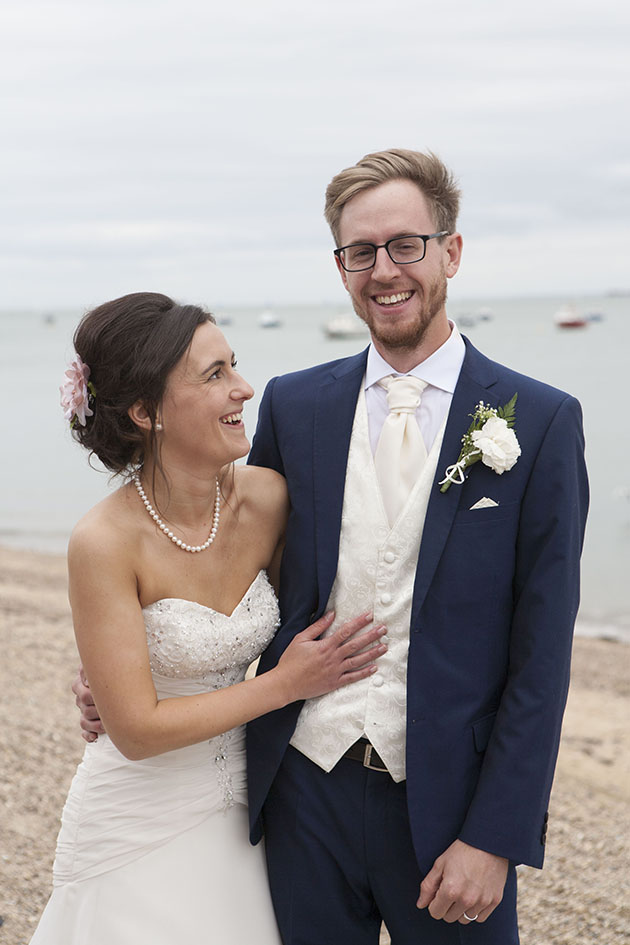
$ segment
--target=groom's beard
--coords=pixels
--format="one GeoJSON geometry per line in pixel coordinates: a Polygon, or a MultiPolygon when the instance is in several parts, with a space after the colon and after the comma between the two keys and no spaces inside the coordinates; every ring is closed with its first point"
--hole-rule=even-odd
{"type": "Polygon", "coordinates": [[[443,267],[442,271],[430,287],[426,296],[420,296],[420,287],[416,287],[413,300],[419,307],[413,321],[384,323],[377,321],[367,306],[363,306],[360,298],[351,296],[354,309],[359,318],[368,326],[371,336],[385,348],[414,350],[421,345],[432,322],[444,309],[447,298],[447,280],[443,267]]]}

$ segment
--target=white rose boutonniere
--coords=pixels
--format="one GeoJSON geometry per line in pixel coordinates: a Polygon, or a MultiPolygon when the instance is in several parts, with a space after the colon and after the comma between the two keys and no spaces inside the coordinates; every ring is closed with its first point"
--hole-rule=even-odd
{"type": "Polygon", "coordinates": [[[462,448],[457,462],[445,469],[445,478],[440,482],[441,492],[446,492],[452,483],[461,484],[465,481],[464,471],[469,466],[480,460],[487,466],[500,475],[512,468],[521,454],[521,449],[513,428],[515,421],[515,405],[517,398],[517,392],[505,406],[494,409],[480,401],[472,415],[472,423],[462,439],[462,448]]]}

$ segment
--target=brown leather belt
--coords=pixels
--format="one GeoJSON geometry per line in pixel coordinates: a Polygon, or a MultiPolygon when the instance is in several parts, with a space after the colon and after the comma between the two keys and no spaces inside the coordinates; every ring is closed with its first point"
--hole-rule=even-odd
{"type": "Polygon", "coordinates": [[[364,766],[370,770],[389,773],[387,768],[381,758],[367,738],[361,738],[350,747],[345,753],[343,757],[361,762],[364,766]]]}

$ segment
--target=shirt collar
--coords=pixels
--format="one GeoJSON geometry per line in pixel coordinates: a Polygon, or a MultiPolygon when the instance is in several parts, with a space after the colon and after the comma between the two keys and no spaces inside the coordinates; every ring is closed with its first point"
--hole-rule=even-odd
{"type": "MultiPolygon", "coordinates": [[[[424,381],[433,386],[452,394],[457,383],[465,354],[465,345],[457,326],[449,320],[451,331],[449,338],[431,355],[407,373],[424,381]]],[[[375,349],[374,344],[369,345],[365,378],[365,386],[366,390],[388,375],[399,373],[390,366],[375,349]]]]}

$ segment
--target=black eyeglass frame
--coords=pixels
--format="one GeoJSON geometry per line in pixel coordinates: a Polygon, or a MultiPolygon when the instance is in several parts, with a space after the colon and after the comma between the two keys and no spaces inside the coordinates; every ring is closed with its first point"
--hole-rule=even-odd
{"type": "Polygon", "coordinates": [[[449,235],[449,231],[441,231],[428,235],[420,234],[410,234],[406,236],[398,236],[391,239],[382,244],[374,244],[367,241],[360,241],[337,248],[333,251],[345,272],[358,272],[367,271],[375,266],[378,249],[385,248],[388,255],[392,262],[396,265],[408,265],[424,260],[426,253],[426,245],[429,240],[449,235]],[[400,262],[394,259],[390,251],[390,244],[405,239],[421,239],[423,242],[423,252],[421,256],[415,259],[404,262],[400,262]],[[349,269],[345,264],[342,257],[344,251],[350,249],[355,246],[369,246],[373,248],[374,252],[374,260],[369,266],[365,266],[358,269],[349,269]]]}

